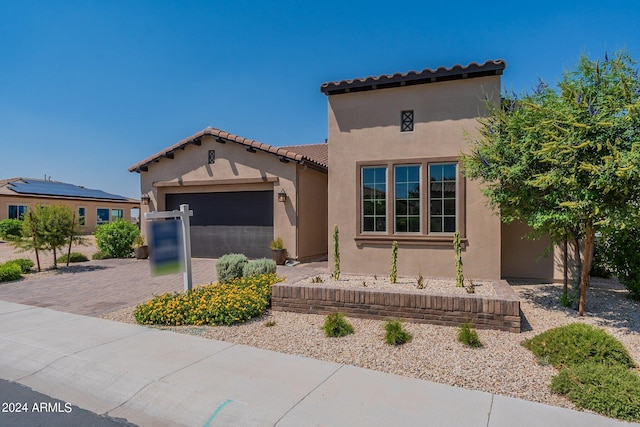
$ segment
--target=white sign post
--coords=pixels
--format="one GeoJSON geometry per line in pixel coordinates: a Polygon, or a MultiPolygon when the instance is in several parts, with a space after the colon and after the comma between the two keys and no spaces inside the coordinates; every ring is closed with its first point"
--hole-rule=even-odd
{"type": "MultiPolygon", "coordinates": [[[[191,248],[190,235],[190,216],[193,216],[193,212],[187,204],[182,204],[179,211],[153,212],[145,213],[143,217],[147,220],[177,218],[181,221],[182,226],[183,238],[184,274],[183,272],[184,284],[184,291],[192,290],[191,248]]],[[[153,251],[153,246],[151,246],[149,250],[153,251]]]]}

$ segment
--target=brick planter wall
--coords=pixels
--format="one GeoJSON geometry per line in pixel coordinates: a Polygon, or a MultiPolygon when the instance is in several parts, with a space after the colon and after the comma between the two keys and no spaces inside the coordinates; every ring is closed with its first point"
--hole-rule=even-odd
{"type": "Polygon", "coordinates": [[[431,294],[415,291],[385,291],[365,288],[359,289],[336,288],[315,284],[311,285],[280,283],[274,285],[272,295],[272,310],[318,314],[327,314],[338,311],[352,317],[386,320],[392,318],[404,319],[408,321],[450,326],[456,326],[465,321],[471,321],[474,327],[481,329],[495,329],[519,333],[521,327],[520,302],[516,294],[504,280],[492,283],[497,295],[490,297],[470,294],[456,295],[431,294]]]}

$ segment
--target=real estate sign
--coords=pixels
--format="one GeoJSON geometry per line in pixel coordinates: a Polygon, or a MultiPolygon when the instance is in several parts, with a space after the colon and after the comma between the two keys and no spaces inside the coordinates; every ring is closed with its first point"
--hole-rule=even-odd
{"type": "Polygon", "coordinates": [[[158,220],[149,222],[150,261],[151,271],[153,275],[163,275],[179,273],[184,271],[184,263],[183,236],[181,223],[180,219],[167,219],[165,220],[158,220]]]}

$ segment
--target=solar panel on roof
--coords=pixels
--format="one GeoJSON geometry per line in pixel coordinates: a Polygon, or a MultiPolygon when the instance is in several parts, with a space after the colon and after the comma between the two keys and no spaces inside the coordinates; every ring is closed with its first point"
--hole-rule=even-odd
{"type": "Polygon", "coordinates": [[[117,200],[129,200],[125,197],[108,193],[101,190],[90,189],[70,184],[52,181],[37,180],[29,179],[12,182],[10,185],[11,189],[17,193],[24,194],[71,197],[100,199],[117,200]]]}

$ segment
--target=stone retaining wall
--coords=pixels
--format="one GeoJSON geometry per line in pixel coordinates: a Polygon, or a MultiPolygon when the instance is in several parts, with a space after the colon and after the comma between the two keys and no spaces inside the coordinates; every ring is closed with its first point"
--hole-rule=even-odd
{"type": "Polygon", "coordinates": [[[520,302],[516,294],[506,282],[501,280],[492,284],[496,292],[495,296],[429,294],[425,292],[411,291],[386,291],[374,289],[354,289],[329,287],[318,284],[311,285],[280,283],[274,285],[272,295],[272,310],[318,314],[327,314],[338,311],[352,317],[386,320],[392,318],[403,319],[414,322],[451,326],[456,326],[465,321],[471,321],[474,327],[481,329],[495,329],[519,333],[521,327],[520,302]]]}

